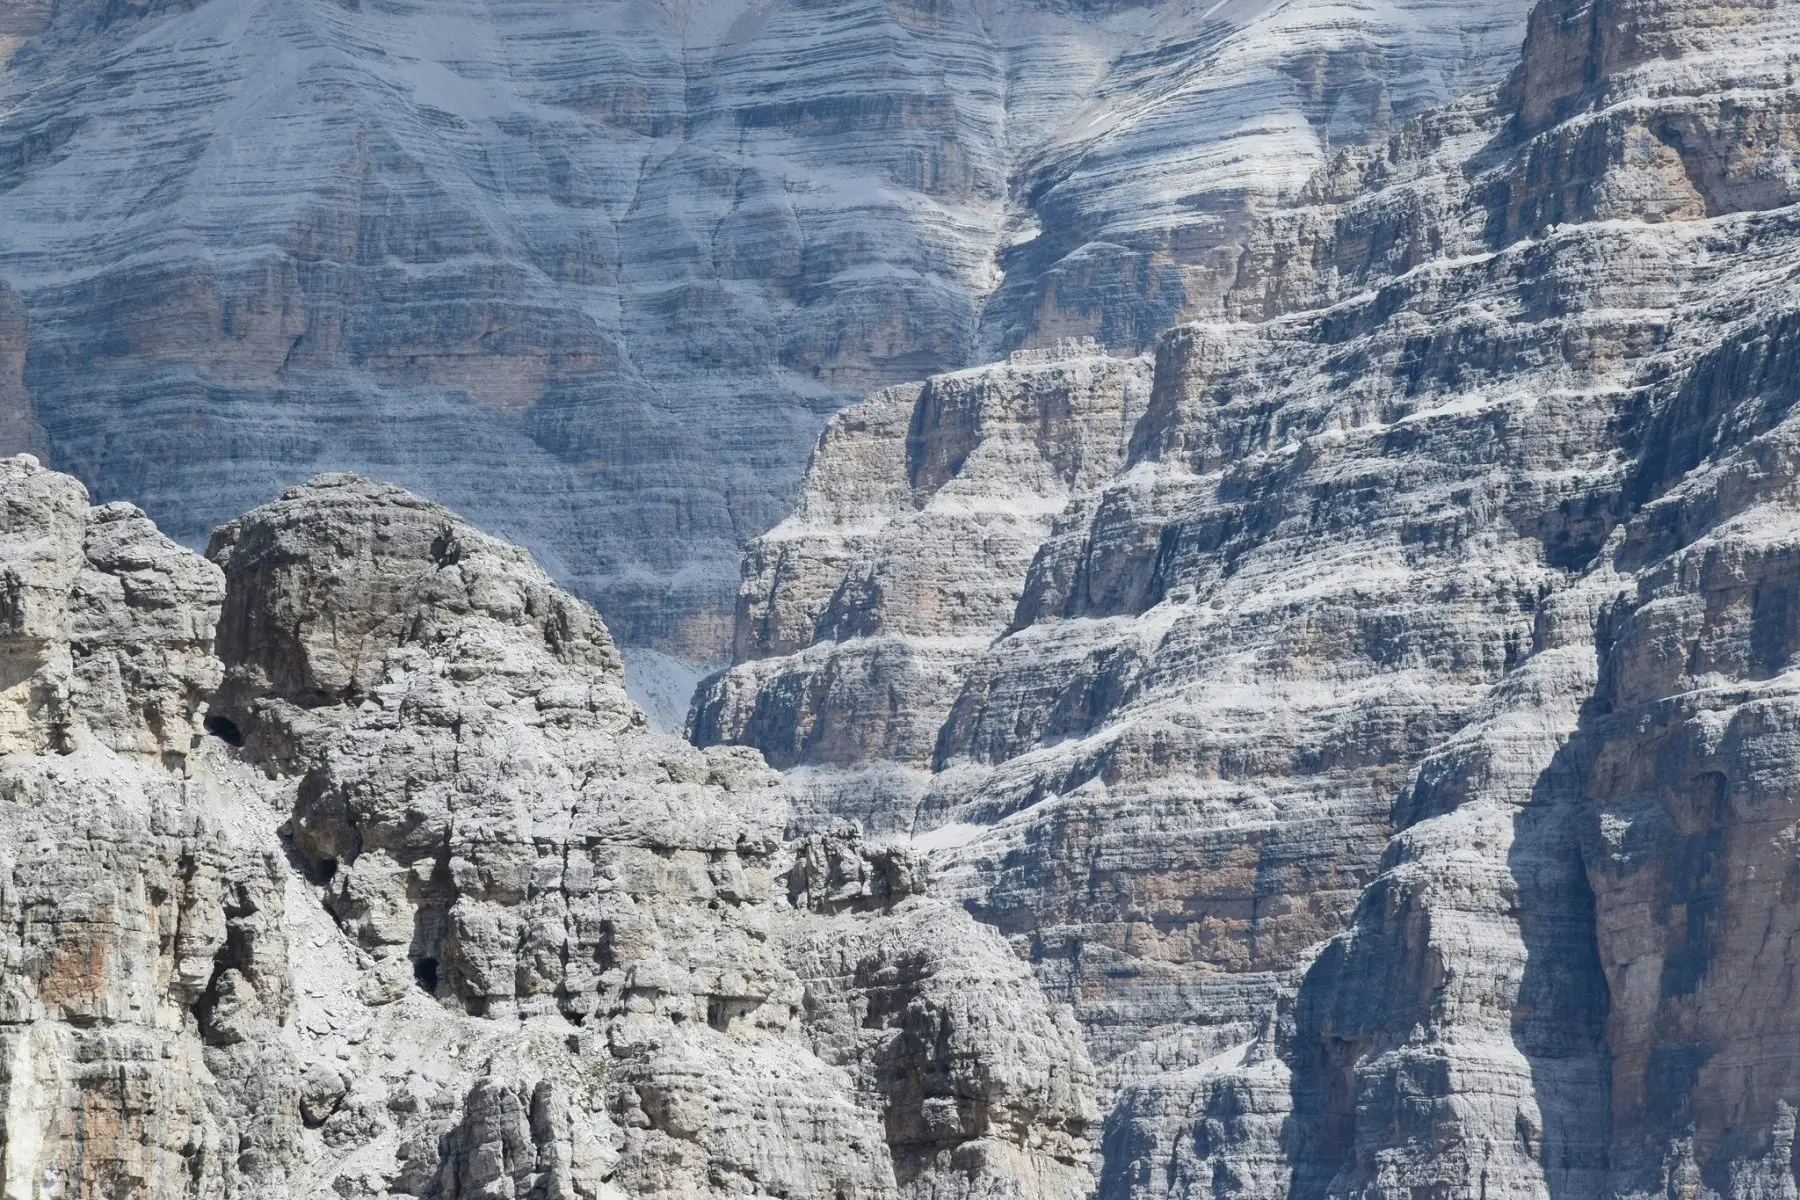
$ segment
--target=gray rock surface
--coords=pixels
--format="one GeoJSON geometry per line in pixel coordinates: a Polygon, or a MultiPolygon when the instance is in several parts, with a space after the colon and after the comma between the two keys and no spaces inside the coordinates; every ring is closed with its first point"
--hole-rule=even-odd
{"type": "Polygon", "coordinates": [[[285,872],[278,844],[244,836],[243,822],[262,805],[249,772],[215,768],[199,727],[205,701],[221,674],[211,643],[226,584],[217,568],[164,538],[142,514],[120,503],[90,509],[81,484],[22,457],[0,462],[0,653],[8,685],[0,696],[0,972],[0,1147],[6,1196],[244,1194],[285,1175],[292,1151],[275,1133],[282,1112],[295,1107],[293,1052],[278,1034],[293,1005],[283,918],[285,872]]]}
{"type": "Polygon", "coordinates": [[[940,901],[911,897],[866,918],[834,917],[823,930],[794,921],[784,922],[791,963],[806,985],[808,1031],[819,1056],[848,1070],[866,1104],[884,1112],[885,1131],[903,1194],[922,1197],[1080,1197],[1091,1191],[1089,1134],[1097,1124],[1092,1069],[1084,1057],[1064,1050],[1081,1039],[1067,1006],[1047,1007],[1033,979],[994,932],[971,924],[965,913],[940,901]]]}
{"type": "MultiPolygon", "coordinates": [[[[724,657],[740,546],[781,519],[825,416],[870,389],[990,359],[1016,346],[1086,333],[1133,353],[1173,319],[1216,310],[1260,207],[1291,194],[1339,146],[1384,139],[1398,120],[1501,77],[1522,31],[1527,0],[1407,0],[1352,7],[1323,0],[959,1],[541,0],[300,0],[10,0],[0,11],[0,271],[31,317],[24,377],[55,466],[82,477],[100,498],[133,500],[186,543],[313,471],[356,470],[405,483],[531,549],[561,582],[599,605],[623,642],[710,664],[724,657]]],[[[15,425],[0,352],[0,451],[36,450],[15,425]]]]}
{"type": "Polygon", "coordinates": [[[1103,1196],[1784,1196],[1794,1189],[1788,928],[1796,913],[1785,864],[1795,759],[1782,704],[1792,649],[1785,607],[1800,246],[1800,10],[1789,4],[1546,0],[1509,82],[1401,128],[1384,147],[1348,149],[1254,231],[1220,319],[1174,327],[1159,340],[1143,406],[1118,406],[1080,374],[1082,355],[1040,365],[1064,409],[1116,412],[1106,428],[1047,433],[1043,459],[1107,464],[995,551],[963,533],[962,511],[999,511],[1015,497],[1012,432],[977,433],[944,459],[950,482],[926,475],[936,392],[1023,396],[1017,363],[961,373],[839,413],[814,458],[801,506],[746,558],[736,664],[695,699],[694,738],[762,747],[802,792],[802,821],[908,834],[943,889],[1008,938],[1050,993],[1075,1004],[1108,1106],[1099,1187],[1103,1196]],[[907,566],[985,597],[979,619],[906,581],[907,566]]]}
{"type": "Polygon", "coordinates": [[[0,282],[0,446],[10,453],[29,452],[40,457],[47,456],[47,448],[24,378],[29,341],[28,321],[24,305],[13,291],[0,282]]]}
{"type": "Polygon", "coordinates": [[[6,1196],[580,1198],[763,1194],[805,1197],[1080,1195],[1090,1175],[1093,1079],[1071,1014],[1043,997],[1026,968],[957,906],[929,896],[926,875],[903,848],[783,846],[786,790],[752,751],[695,748],[650,730],[625,695],[617,651],[594,610],[556,588],[527,555],[400,488],[327,475],[218,530],[206,560],[178,547],[127,505],[90,506],[79,482],[21,458],[0,461],[6,689],[0,767],[0,1098],[6,1196]],[[789,903],[812,858],[885,871],[866,904],[789,903]],[[844,1036],[841,1015],[873,994],[894,1034],[844,1036]],[[920,1141],[923,1110],[966,1113],[920,1141]]]}
{"type": "MultiPolygon", "coordinates": [[[[750,547],[729,670],[708,682],[690,717],[697,748],[648,729],[605,625],[522,552],[401,488],[328,474],[219,529],[204,560],[27,457],[0,462],[0,1173],[10,1196],[823,1197],[1791,1197],[1796,1189],[1796,840],[1800,337],[1800,7],[1775,0],[1543,0],[1510,79],[1338,153],[1303,182],[1241,209],[1228,285],[1141,358],[1080,341],[886,390],[830,420],[792,516],[750,547]]],[[[234,9],[213,5],[17,7],[0,27],[28,79],[61,47],[111,48],[190,87],[224,19],[315,48],[414,16],[395,7],[234,9]]],[[[121,127],[57,125],[58,93],[144,82],[123,65],[34,92],[8,204],[42,203],[83,138],[131,140],[121,127]]],[[[443,131],[474,88],[513,80],[451,10],[430,56],[402,56],[443,131]]],[[[427,134],[406,173],[374,134],[356,199],[450,232],[427,134]]],[[[76,313],[89,292],[24,281],[27,400],[58,446],[36,363],[77,362],[83,322],[40,319],[43,288],[76,313]]],[[[661,78],[582,102],[673,154],[632,193],[669,202],[701,128],[636,129],[661,78]]],[[[384,359],[349,303],[324,323],[421,397],[448,380],[428,319],[384,359]]],[[[241,357],[208,359],[208,403],[265,414],[241,357]]],[[[124,378],[186,378],[117,312],[124,378]]],[[[773,7],[736,31],[683,31],[749,56],[792,15],[773,7]]],[[[445,288],[500,215],[416,273],[445,288]]],[[[419,260],[356,250],[359,285],[411,275],[419,260]]],[[[300,363],[317,347],[252,321],[241,340],[300,363]]],[[[357,54],[272,60],[351,76],[357,54]]],[[[1319,12],[1304,4],[1231,15],[1236,27],[1319,12]]],[[[867,260],[834,259],[829,278],[859,288],[867,260]]],[[[939,183],[977,159],[919,159],[939,183]]],[[[542,495],[482,482],[526,514],[542,495]]],[[[801,107],[752,128],[830,121],[801,107]]],[[[1032,293],[997,280],[993,312],[1032,293]]]]}

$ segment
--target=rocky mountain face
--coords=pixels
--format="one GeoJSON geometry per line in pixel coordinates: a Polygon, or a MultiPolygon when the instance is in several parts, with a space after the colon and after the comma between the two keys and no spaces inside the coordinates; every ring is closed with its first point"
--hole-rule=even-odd
{"type": "Polygon", "coordinates": [[[331,473],[215,530],[204,557],[27,456],[0,471],[0,1196],[792,1197],[1791,1198],[1796,1192],[1800,794],[1800,7],[1786,0],[1543,0],[1532,10],[1466,6],[606,7],[573,22],[563,6],[152,3],[6,7],[0,80],[0,427],[114,491],[137,490],[192,525],[324,446],[532,530],[548,566],[621,614],[632,639],[696,657],[725,640],[708,607],[728,547],[774,518],[788,455],[847,390],[889,383],[827,423],[790,516],[750,543],[726,669],[695,697],[687,743],[647,729],[602,618],[527,555],[410,491],[331,473]],[[992,365],[893,381],[1016,349],[992,365]]]}
{"type": "Polygon", "coordinates": [[[809,447],[830,412],[868,391],[1076,335],[1136,353],[1173,320],[1215,312],[1235,280],[1260,210],[1293,195],[1336,148],[1383,141],[1403,119],[1501,78],[1522,36],[1527,0],[1399,0],[1358,6],[1319,0],[946,0],[507,0],[12,0],[0,5],[0,279],[20,298],[30,337],[0,299],[0,450],[40,452],[105,498],[139,502],[177,539],[198,546],[213,527],[315,470],[356,470],[399,481],[530,547],[556,578],[599,605],[623,643],[698,662],[725,658],[740,549],[787,513],[809,447]],[[42,432],[12,420],[22,382],[42,432]]]}
{"type": "Polygon", "coordinates": [[[1084,1194],[1096,1112],[1093,1073],[1069,1010],[1048,1001],[1002,939],[932,891],[918,856],[839,835],[783,845],[789,807],[780,779],[747,750],[704,750],[650,731],[625,695],[617,651],[594,610],[555,587],[528,556],[399,488],[325,475],[217,531],[205,559],[170,541],[129,504],[90,505],[81,483],[22,457],[0,461],[0,915],[0,1177],[7,1198],[372,1196],[554,1200],[743,1194],[849,1198],[1084,1194]]]}
{"type": "Polygon", "coordinates": [[[731,666],[696,696],[689,727],[696,742],[758,747],[797,789],[796,832],[848,821],[905,840],[1081,1021],[1106,1110],[1096,1185],[1102,1196],[1787,1196],[1795,1189],[1797,891],[1796,513],[1800,513],[1800,6],[1773,0],[1543,0],[1509,79],[1332,159],[1294,203],[1259,217],[1217,317],[1172,327],[1144,359],[1075,346],[889,390],[831,419],[792,516],[750,546],[731,666]]]}

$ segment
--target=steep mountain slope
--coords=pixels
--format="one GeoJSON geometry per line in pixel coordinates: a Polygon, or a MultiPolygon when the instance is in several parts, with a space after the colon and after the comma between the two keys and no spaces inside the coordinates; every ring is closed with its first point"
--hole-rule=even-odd
{"type": "Polygon", "coordinates": [[[1296,188],[1333,147],[1385,136],[1397,120],[1499,77],[1522,29],[1525,2],[1246,0],[1154,3],[664,0],[364,3],[335,0],[76,0],[0,8],[0,277],[23,299],[31,333],[23,374],[52,460],[106,497],[136,500],[185,542],[314,469],[361,469],[414,486],[532,548],[559,579],[599,604],[624,641],[695,661],[722,658],[740,545],[781,518],[823,417],[871,388],[986,359],[1031,340],[1086,333],[1135,351],[1178,316],[1210,311],[1235,272],[1253,212],[1296,188]]]}
{"type": "Polygon", "coordinates": [[[782,846],[786,801],[777,777],[746,751],[700,751],[650,730],[624,696],[618,655],[594,611],[556,588],[526,555],[399,488],[326,475],[218,531],[207,561],[171,542],[131,505],[90,506],[79,482],[17,457],[0,462],[0,658],[8,668],[0,713],[0,1180],[9,1199],[399,1196],[552,1200],[745,1194],[827,1198],[964,1195],[1077,1197],[1087,1188],[1093,1078],[1071,1017],[1048,1003],[999,937],[926,890],[916,859],[834,838],[782,846]]]}
{"type": "Polygon", "coordinates": [[[696,741],[758,745],[801,788],[804,821],[848,819],[911,835],[973,912],[1005,933],[1053,995],[1075,1004],[1108,1095],[1102,1195],[1774,1195],[1792,1190],[1794,1121],[1791,829],[1798,805],[1791,710],[1795,399],[1800,399],[1800,7],[1772,2],[1545,0],[1510,81],[1335,159],[1298,204],[1258,223],[1221,320],[1177,326],[1158,341],[1145,400],[1110,385],[1092,356],[987,368],[888,393],[832,419],[795,515],[752,545],[740,602],[737,664],[703,688],[690,721],[696,741]],[[911,583],[925,563],[932,579],[968,579],[978,607],[911,583]]]}

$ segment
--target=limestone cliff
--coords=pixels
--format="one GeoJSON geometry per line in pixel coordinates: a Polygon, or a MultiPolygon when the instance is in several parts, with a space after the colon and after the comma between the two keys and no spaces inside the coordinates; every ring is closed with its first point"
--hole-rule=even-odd
{"type": "Polygon", "coordinates": [[[709,520],[691,487],[730,493],[835,401],[829,389],[959,361],[965,349],[1051,344],[880,391],[831,417],[797,508],[750,545],[733,638],[736,661],[695,698],[696,747],[645,728],[606,625],[523,551],[394,486],[327,474],[216,530],[204,559],[29,457],[0,462],[0,1195],[1395,1198],[1793,1197],[1800,1058],[1800,8],[1787,0],[1541,0],[1508,77],[1488,53],[1507,13],[1378,5],[1378,18],[1321,8],[676,7],[567,42],[544,6],[446,7],[429,39],[406,5],[15,5],[1,20],[0,232],[29,323],[0,312],[0,369],[57,452],[106,455],[150,478],[210,429],[223,462],[305,459],[317,427],[504,465],[479,479],[496,512],[563,513],[593,554],[673,556],[587,583],[633,612],[640,638],[673,637],[701,611],[670,584],[761,519],[709,520]],[[637,346],[754,347],[822,389],[769,442],[708,424],[722,450],[670,475],[675,434],[629,462],[603,431],[669,431],[715,404],[698,390],[643,425],[587,422],[599,381],[637,346]],[[1299,54],[1316,161],[1287,185],[1231,198],[1267,127],[1243,122],[1139,242],[1124,162],[1182,156],[1183,106],[1211,83],[1263,113],[1271,46],[1299,54]],[[233,256],[239,195],[180,181],[270,179],[261,141],[179,136],[206,99],[309,130],[318,112],[387,114],[339,140],[281,142],[319,191],[256,207],[305,252],[233,256]],[[1045,219],[1017,230],[994,127],[933,107],[1031,29],[1095,33],[1105,52],[1090,93],[1006,61],[1007,111],[1044,170],[1017,202],[1045,219]],[[1006,234],[981,317],[892,251],[919,208],[845,181],[876,162],[946,228],[1006,234]],[[1358,36],[1408,14],[1463,12],[1420,38],[1496,85],[1406,121],[1447,84],[1363,92],[1358,36]],[[875,149],[843,111],[776,84],[842,82],[847,48],[883,47],[854,114],[888,114],[875,149]],[[1094,333],[1109,262],[1129,275],[1137,320],[1203,317],[1155,339],[1094,333]],[[59,246],[107,247],[163,302],[54,266],[59,246]],[[606,479],[519,488],[524,443],[606,479]],[[757,172],[789,155],[842,186],[796,199],[757,172]],[[567,209],[606,212],[616,252],[594,275],[567,209]],[[160,170],[109,191],[78,170],[153,148],[160,170]],[[639,492],[615,527],[591,519],[614,488],[639,492]]]}
{"type": "Polygon", "coordinates": [[[1103,1196],[1552,1196],[1788,1194],[1800,1080],[1791,1074],[1790,825],[1797,765],[1789,718],[1792,464],[1800,319],[1800,11],[1793,4],[1545,0],[1509,81],[1407,125],[1382,147],[1348,149],[1254,231],[1219,320],[1176,326],[1159,340],[1141,404],[1096,376],[1083,356],[964,372],[839,413],[816,453],[800,509],[752,546],[745,570],[736,664],[701,690],[690,721],[695,740],[762,747],[803,792],[800,814],[900,833],[1081,1019],[1108,1104],[1099,1187],[1103,1196]],[[945,419],[944,395],[979,395],[981,413],[1104,413],[1022,437],[1008,423],[945,419]],[[1096,468],[1020,520],[997,515],[1071,461],[1096,468]],[[907,578],[922,565],[983,602],[919,604],[907,578]],[[964,530],[985,511],[998,553],[964,530]]]}
{"type": "Polygon", "coordinates": [[[947,0],[506,0],[9,0],[0,6],[0,274],[22,298],[33,328],[25,375],[56,467],[82,477],[100,498],[133,500],[186,543],[314,470],[358,470],[405,483],[533,550],[555,577],[598,605],[625,644],[716,663],[729,646],[731,598],[743,541],[781,520],[812,442],[830,412],[868,391],[1075,334],[1135,353],[1173,320],[1218,309],[1260,208],[1294,193],[1330,153],[1503,75],[1522,30],[1527,0],[1287,0],[947,0]]]}
{"type": "Polygon", "coordinates": [[[20,457],[0,462],[0,640],[8,675],[0,701],[0,964],[0,1167],[6,1196],[525,1198],[769,1194],[802,1197],[1081,1195],[1087,1185],[1093,1078],[1071,1015],[1043,996],[998,937],[940,898],[906,855],[844,839],[784,847],[785,790],[753,752],[696,749],[649,730],[625,693],[616,649],[594,610],[557,589],[529,557],[409,493],[349,476],[323,476],[217,531],[207,560],[171,543],[129,505],[92,507],[76,481],[20,457]]]}

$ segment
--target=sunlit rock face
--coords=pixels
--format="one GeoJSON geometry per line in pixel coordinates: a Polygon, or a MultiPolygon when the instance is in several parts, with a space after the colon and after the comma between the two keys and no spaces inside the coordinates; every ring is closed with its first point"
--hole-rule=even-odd
{"type": "Polygon", "coordinates": [[[795,816],[904,835],[1082,1020],[1108,1105],[1099,1187],[1103,1196],[1459,1196],[1776,1195],[1794,1188],[1791,929],[1800,911],[1789,876],[1796,768],[1791,705],[1792,441],[1800,302],[1800,10],[1789,4],[1541,3],[1508,80],[1334,158],[1292,203],[1254,223],[1219,318],[1176,325],[1145,360],[1106,358],[1083,346],[890,390],[833,418],[791,517],[752,544],[743,575],[735,665],[703,686],[689,720],[695,740],[760,746],[801,793],[795,816]]]}
{"type": "Polygon", "coordinates": [[[129,504],[91,506],[80,482],[20,455],[0,465],[0,1181],[9,1200],[86,1196],[219,1200],[309,1196],[603,1200],[773,1194],[804,1200],[1083,1196],[1092,1180],[1095,1078],[1069,1006],[1048,1000],[1000,936],[939,895],[917,855],[843,834],[785,845],[786,789],[751,751],[697,748],[652,730],[625,694],[618,653],[594,609],[556,587],[528,555],[403,489],[342,474],[321,476],[217,530],[205,559],[171,541],[129,504]]]}
{"type": "Polygon", "coordinates": [[[8,1192],[178,1195],[987,1197],[1786,1198],[1795,1192],[1797,843],[1795,402],[1800,396],[1800,7],[1691,0],[1547,0],[1532,11],[1408,8],[609,10],[305,5],[78,5],[8,12],[2,259],[17,307],[0,307],[0,412],[106,488],[126,475],[178,523],[340,450],[530,535],[549,568],[421,495],[332,472],[218,528],[204,559],[32,459],[0,464],[0,1017],[8,1192]],[[610,631],[553,573],[608,603],[639,647],[735,657],[696,697],[687,745],[644,728],[610,631]],[[752,533],[729,637],[720,573],[752,533]]]}
{"type": "MultiPolygon", "coordinates": [[[[698,662],[724,658],[739,547],[777,522],[791,504],[808,448],[832,410],[878,387],[992,359],[1019,345],[1087,334],[1131,354],[1173,320],[1214,311],[1236,276],[1259,210],[1295,192],[1332,149],[1385,138],[1398,120],[1501,76],[1524,28],[1525,0],[1346,7],[1321,1],[1087,5],[833,0],[832,4],[542,0],[490,3],[86,2],[7,5],[0,21],[0,272],[22,300],[31,333],[22,373],[52,460],[108,498],[133,499],[184,542],[315,470],[356,469],[411,486],[530,546],[560,580],[597,602],[623,641],[698,662]]],[[[29,427],[0,421],[9,449],[32,449],[29,427]]],[[[0,348],[0,412],[15,401],[0,348]]],[[[17,344],[5,303],[0,302],[0,347],[17,344]]]]}

